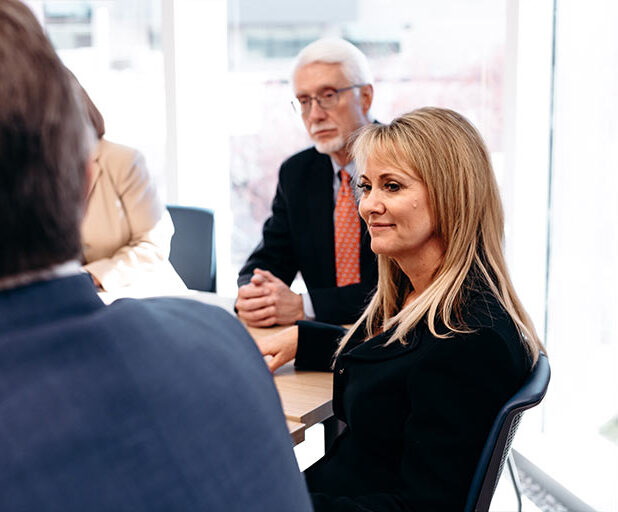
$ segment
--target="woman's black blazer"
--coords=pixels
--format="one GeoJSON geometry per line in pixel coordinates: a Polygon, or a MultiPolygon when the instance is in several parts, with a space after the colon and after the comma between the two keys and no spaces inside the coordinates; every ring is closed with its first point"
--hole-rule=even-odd
{"type": "MultiPolygon", "coordinates": [[[[363,333],[353,338],[334,365],[333,414],[348,425],[327,454],[304,473],[316,511],[463,511],[470,482],[487,435],[499,409],[520,387],[530,368],[529,359],[513,322],[491,294],[476,293],[466,301],[462,319],[473,332],[453,335],[448,339],[435,338],[423,321],[407,337],[407,344],[395,343],[384,346],[392,330],[362,342],[363,333]]],[[[295,364],[298,369],[328,369],[339,338],[344,331],[336,326],[299,321],[299,345],[295,364]]],[[[439,332],[445,332],[444,326],[438,325],[439,332]]]]}

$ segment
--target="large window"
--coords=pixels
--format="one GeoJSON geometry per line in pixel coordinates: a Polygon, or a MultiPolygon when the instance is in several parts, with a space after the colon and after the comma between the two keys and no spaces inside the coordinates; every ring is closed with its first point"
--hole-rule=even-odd
{"type": "Polygon", "coordinates": [[[165,173],[165,97],[163,63],[163,53],[161,49],[161,0],[28,0],[29,4],[38,16],[63,62],[77,77],[104,116],[107,139],[136,148],[145,155],[147,164],[165,198],[165,173]]]}
{"type": "Polygon", "coordinates": [[[547,471],[597,510],[618,510],[618,315],[618,158],[615,147],[618,136],[618,68],[618,33],[615,28],[618,8],[613,1],[584,3],[558,0],[556,11],[553,152],[550,205],[547,313],[547,343],[552,363],[552,382],[545,409],[545,430],[553,452],[543,463],[547,471]]]}
{"type": "Polygon", "coordinates": [[[618,159],[611,143],[618,138],[616,91],[618,87],[616,66],[606,64],[618,58],[618,37],[614,27],[618,6],[609,0],[583,3],[566,0],[546,0],[535,2],[512,2],[508,15],[512,43],[507,59],[509,72],[507,102],[506,195],[511,228],[507,233],[510,264],[516,286],[547,347],[552,368],[552,380],[543,406],[525,415],[514,445],[523,456],[552,478],[551,487],[557,483],[598,511],[618,510],[618,376],[618,316],[618,206],[616,195],[618,159]]]}

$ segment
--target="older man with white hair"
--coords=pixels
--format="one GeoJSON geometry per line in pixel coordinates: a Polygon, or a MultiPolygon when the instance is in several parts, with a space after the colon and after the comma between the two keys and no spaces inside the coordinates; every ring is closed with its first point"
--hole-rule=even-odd
{"type": "Polygon", "coordinates": [[[238,281],[239,288],[236,306],[239,317],[252,326],[287,325],[303,319],[316,320],[331,323],[350,323],[357,319],[377,281],[376,259],[370,248],[370,239],[357,211],[354,163],[348,151],[351,134],[370,121],[369,112],[373,98],[372,78],[366,58],[355,46],[341,39],[325,38],[313,42],[302,50],[296,60],[293,73],[294,105],[315,145],[292,156],[282,164],[271,214],[263,226],[263,238],[240,271],[238,281]],[[306,284],[309,293],[297,294],[288,288],[299,270],[306,284]]]}

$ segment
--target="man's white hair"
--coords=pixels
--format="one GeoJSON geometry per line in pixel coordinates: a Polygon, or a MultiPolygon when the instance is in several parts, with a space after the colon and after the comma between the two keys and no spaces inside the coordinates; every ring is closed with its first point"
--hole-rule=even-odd
{"type": "Polygon", "coordinates": [[[299,68],[315,62],[334,63],[341,64],[344,75],[352,84],[373,84],[373,79],[366,56],[356,47],[349,42],[342,39],[329,37],[319,39],[311,43],[301,50],[296,59],[294,64],[292,76],[294,76],[299,68]]]}

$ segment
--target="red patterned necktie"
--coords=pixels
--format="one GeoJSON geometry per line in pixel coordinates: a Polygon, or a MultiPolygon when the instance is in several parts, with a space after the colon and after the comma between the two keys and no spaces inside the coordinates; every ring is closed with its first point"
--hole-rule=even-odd
{"type": "Polygon", "coordinates": [[[342,168],[340,171],[341,185],[339,189],[335,206],[335,241],[336,275],[338,287],[360,283],[360,221],[354,195],[350,185],[350,175],[342,168]]]}

